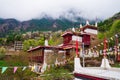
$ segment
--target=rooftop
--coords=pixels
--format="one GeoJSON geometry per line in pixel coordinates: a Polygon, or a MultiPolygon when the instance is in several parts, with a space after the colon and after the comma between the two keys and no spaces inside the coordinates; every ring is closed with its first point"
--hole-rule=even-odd
{"type": "Polygon", "coordinates": [[[99,29],[97,27],[90,25],[86,25],[83,27],[79,29],[83,31],[88,28],[96,30],[99,29]]]}
{"type": "Polygon", "coordinates": [[[34,51],[40,49],[58,49],[62,50],[64,49],[58,46],[38,46],[34,48],[28,50],[28,52],[34,51]]]}

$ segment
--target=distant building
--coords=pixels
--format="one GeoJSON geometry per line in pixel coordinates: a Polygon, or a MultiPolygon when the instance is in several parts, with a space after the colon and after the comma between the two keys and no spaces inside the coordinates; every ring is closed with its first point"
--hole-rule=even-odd
{"type": "Polygon", "coordinates": [[[86,33],[90,34],[88,33],[93,34],[97,35],[98,33],[97,27],[91,25],[87,25],[79,29],[85,33],[86,33]]]}
{"type": "Polygon", "coordinates": [[[14,45],[14,49],[17,50],[22,50],[23,49],[23,45],[22,41],[15,41],[14,45]]]}

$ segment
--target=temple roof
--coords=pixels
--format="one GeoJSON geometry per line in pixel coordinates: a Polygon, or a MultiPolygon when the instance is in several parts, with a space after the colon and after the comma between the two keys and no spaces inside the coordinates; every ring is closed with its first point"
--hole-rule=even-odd
{"type": "MultiPolygon", "coordinates": [[[[80,35],[78,36],[84,35],[79,32],[74,32],[70,31],[72,32],[68,31],[70,32],[65,32],[65,33],[61,35],[63,37],[67,35],[80,35]]],[[[86,34],[85,32],[84,34],[86,34]]]]}
{"type": "Polygon", "coordinates": [[[83,31],[88,28],[91,29],[97,30],[98,28],[94,26],[90,25],[85,25],[85,26],[81,28],[80,27],[81,31],[83,31]]]}
{"type": "MultiPolygon", "coordinates": [[[[57,46],[38,46],[34,48],[28,50],[28,52],[34,51],[40,49],[54,49],[63,50],[67,49],[76,48],[76,45],[72,45],[71,44],[67,45],[57,46]]],[[[79,46],[79,48],[80,48],[80,47],[79,46]]]]}
{"type": "Polygon", "coordinates": [[[60,36],[62,36],[62,37],[69,34],[72,35],[73,35],[73,33],[69,31],[67,32],[66,32],[60,36]]]}
{"type": "MultiPolygon", "coordinates": [[[[76,45],[68,44],[69,45],[65,45],[61,46],[63,49],[67,49],[76,48],[76,45]]],[[[81,46],[77,47],[80,48],[80,47],[81,46]]]]}
{"type": "Polygon", "coordinates": [[[56,49],[63,50],[63,48],[58,46],[38,46],[36,47],[35,47],[31,49],[28,50],[28,52],[34,51],[40,49],[56,49]]]}

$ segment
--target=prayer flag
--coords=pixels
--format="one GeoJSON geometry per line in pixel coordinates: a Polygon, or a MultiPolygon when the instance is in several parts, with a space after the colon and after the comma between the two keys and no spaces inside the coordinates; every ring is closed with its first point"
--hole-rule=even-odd
{"type": "Polygon", "coordinates": [[[2,67],[2,72],[0,73],[4,73],[8,67],[2,67]]]}
{"type": "Polygon", "coordinates": [[[104,38],[104,56],[106,56],[106,54],[107,42],[106,38],[104,38]]]}
{"type": "Polygon", "coordinates": [[[16,72],[18,67],[14,67],[14,72],[12,73],[15,73],[16,72]]]}
{"type": "Polygon", "coordinates": [[[34,66],[32,66],[31,69],[31,71],[34,71],[34,66]]]}
{"type": "Polygon", "coordinates": [[[26,67],[23,67],[22,71],[23,71],[28,67],[24,66],[26,67]]]}

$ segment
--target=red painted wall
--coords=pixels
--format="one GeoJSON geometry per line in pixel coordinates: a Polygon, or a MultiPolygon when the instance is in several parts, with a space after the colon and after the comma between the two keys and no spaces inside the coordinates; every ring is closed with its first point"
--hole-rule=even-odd
{"type": "Polygon", "coordinates": [[[65,35],[63,38],[63,43],[64,45],[69,44],[69,43],[72,39],[72,35],[68,34],[69,35],[65,35]]]}
{"type": "Polygon", "coordinates": [[[84,41],[84,45],[90,45],[90,35],[88,35],[84,34],[82,40],[83,43],[84,41]]]}
{"type": "Polygon", "coordinates": [[[30,61],[34,62],[43,63],[44,61],[44,49],[41,49],[41,51],[37,49],[38,50],[32,51],[30,52],[31,56],[29,57],[30,61]]]}

